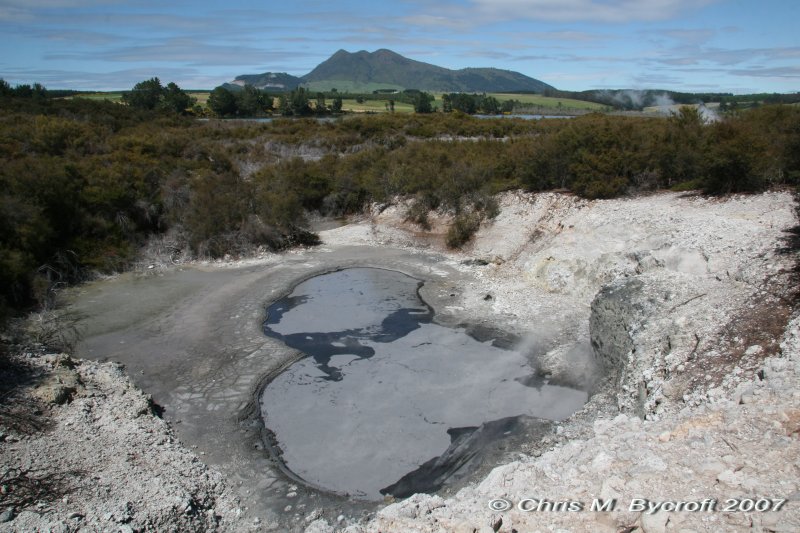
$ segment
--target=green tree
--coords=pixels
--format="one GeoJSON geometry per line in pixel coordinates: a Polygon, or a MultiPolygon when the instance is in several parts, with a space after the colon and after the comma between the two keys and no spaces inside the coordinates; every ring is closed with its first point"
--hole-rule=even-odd
{"type": "Polygon", "coordinates": [[[689,187],[701,177],[703,165],[706,158],[705,136],[707,128],[703,125],[703,120],[696,108],[688,106],[682,106],[678,113],[667,119],[656,150],[654,160],[668,187],[672,187],[682,183],[689,187]]]}
{"type": "Polygon", "coordinates": [[[343,103],[341,96],[337,96],[333,99],[332,103],[331,110],[334,113],[339,113],[342,111],[342,107],[343,103]]]}
{"type": "Polygon", "coordinates": [[[755,132],[752,124],[741,120],[715,123],[711,128],[708,137],[708,145],[704,153],[705,176],[703,180],[703,187],[706,192],[713,194],[724,194],[742,192],[755,192],[763,189],[766,184],[762,173],[758,171],[771,142],[755,132]]]}
{"type": "Polygon", "coordinates": [[[317,92],[316,97],[316,101],[315,110],[317,114],[324,114],[328,111],[327,108],[325,96],[323,92],[317,92]]]}
{"type": "Polygon", "coordinates": [[[298,87],[287,94],[281,95],[281,113],[286,116],[303,116],[311,114],[312,110],[309,104],[309,100],[308,91],[302,87],[298,87]]]}
{"type": "Polygon", "coordinates": [[[453,108],[450,94],[446,93],[442,95],[442,108],[443,112],[447,113],[452,112],[453,108]]]}
{"type": "Polygon", "coordinates": [[[155,109],[161,102],[163,97],[164,89],[158,77],[153,78],[137,83],[130,92],[123,94],[122,100],[132,107],[149,110],[155,109]]]}
{"type": "Polygon", "coordinates": [[[476,113],[478,105],[477,96],[463,93],[454,93],[450,95],[450,100],[452,109],[468,114],[472,114],[476,113]]]}
{"type": "Polygon", "coordinates": [[[500,110],[504,113],[512,113],[515,108],[519,106],[519,101],[512,99],[506,100],[501,104],[500,110]]]}
{"type": "Polygon", "coordinates": [[[177,113],[182,114],[196,102],[196,99],[191,97],[176,84],[174,82],[170,82],[163,90],[163,99],[160,105],[164,108],[177,113]]]}
{"type": "Polygon", "coordinates": [[[14,89],[14,96],[21,98],[32,98],[34,93],[32,87],[28,84],[19,84],[14,89]]]}
{"type": "Polygon", "coordinates": [[[207,104],[214,114],[220,117],[223,117],[235,115],[238,111],[236,98],[233,93],[223,87],[216,87],[209,96],[207,104]]]}
{"type": "Polygon", "coordinates": [[[432,104],[434,97],[427,93],[423,92],[419,92],[414,99],[414,110],[416,113],[425,114],[433,112],[433,108],[432,104]]]}
{"type": "Polygon", "coordinates": [[[45,87],[39,83],[34,83],[33,88],[33,98],[43,99],[47,97],[47,91],[45,87]]]}
{"type": "Polygon", "coordinates": [[[486,114],[497,114],[500,110],[500,106],[499,102],[496,98],[484,95],[480,96],[478,107],[486,114]]]}
{"type": "Polygon", "coordinates": [[[252,85],[246,84],[240,92],[235,95],[238,113],[244,116],[260,116],[264,115],[266,111],[272,107],[272,99],[267,97],[264,93],[252,85]]]}

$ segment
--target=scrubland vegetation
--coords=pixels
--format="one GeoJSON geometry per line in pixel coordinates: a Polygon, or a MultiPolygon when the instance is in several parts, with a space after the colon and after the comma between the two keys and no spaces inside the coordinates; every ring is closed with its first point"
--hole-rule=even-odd
{"type": "Polygon", "coordinates": [[[536,191],[561,189],[589,198],[606,198],[666,188],[699,189],[709,194],[757,191],[777,185],[797,185],[800,178],[800,109],[795,106],[763,106],[706,126],[695,110],[685,109],[673,118],[633,118],[594,114],[568,120],[476,119],[460,113],[390,114],[344,117],[336,120],[278,119],[266,124],[199,120],[158,107],[152,110],[88,99],[56,100],[32,96],[8,94],[0,98],[0,294],[4,314],[46,302],[53,286],[78,280],[90,273],[125,270],[148,241],[166,235],[199,258],[245,253],[259,246],[275,249],[317,241],[305,228],[305,213],[314,211],[333,216],[358,212],[370,202],[389,202],[398,195],[413,198],[408,219],[425,228],[430,210],[446,210],[455,216],[447,241],[452,246],[462,245],[483,219],[496,215],[492,194],[515,187],[536,191]]]}

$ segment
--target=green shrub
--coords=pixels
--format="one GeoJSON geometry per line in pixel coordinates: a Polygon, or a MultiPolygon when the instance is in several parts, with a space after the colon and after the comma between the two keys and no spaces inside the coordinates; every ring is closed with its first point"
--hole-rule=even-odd
{"type": "Polygon", "coordinates": [[[704,125],[696,111],[684,108],[676,118],[658,119],[589,115],[569,120],[482,120],[457,113],[348,116],[334,122],[278,119],[266,125],[222,121],[201,122],[169,114],[87,99],[0,98],[0,308],[19,309],[42,301],[52,283],[73,282],[90,270],[125,270],[146,241],[174,229],[182,229],[196,254],[244,253],[259,244],[274,248],[315,242],[315,236],[304,229],[306,210],[338,215],[359,212],[370,202],[386,202],[397,196],[414,198],[407,217],[425,228],[430,210],[439,209],[456,215],[447,236],[448,246],[463,246],[483,221],[500,212],[492,194],[520,186],[533,191],[564,189],[589,198],[607,198],[655,188],[693,189],[701,185],[708,194],[757,191],[773,185],[800,183],[800,107],[766,106],[742,112],[715,125],[704,125]],[[322,150],[322,159],[287,159],[285,152],[315,156],[322,150]]]}
{"type": "Polygon", "coordinates": [[[455,249],[460,248],[469,241],[478,230],[481,222],[481,216],[477,213],[462,213],[456,216],[448,230],[445,238],[445,242],[448,248],[455,249]]]}

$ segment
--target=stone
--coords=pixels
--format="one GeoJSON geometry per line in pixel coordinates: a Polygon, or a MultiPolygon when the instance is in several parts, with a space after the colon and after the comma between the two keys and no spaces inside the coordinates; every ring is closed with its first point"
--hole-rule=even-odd
{"type": "Polygon", "coordinates": [[[667,522],[669,519],[670,513],[662,512],[651,514],[646,513],[642,515],[641,520],[642,529],[643,533],[666,533],[667,522]]]}
{"type": "Polygon", "coordinates": [[[700,472],[710,474],[716,476],[726,470],[725,465],[721,462],[712,460],[704,463],[699,467],[700,472]]]}
{"type": "Polygon", "coordinates": [[[642,291],[643,284],[641,280],[631,278],[612,283],[602,288],[597,294],[591,304],[590,325],[590,332],[591,342],[595,354],[606,368],[614,372],[618,371],[627,363],[628,355],[633,349],[633,344],[628,331],[630,325],[634,320],[634,310],[630,304],[636,294],[642,291]]]}
{"type": "Polygon", "coordinates": [[[46,403],[60,405],[65,403],[70,400],[77,390],[80,383],[77,373],[67,366],[59,366],[46,376],[43,382],[32,391],[32,395],[37,398],[46,403]]]}
{"type": "Polygon", "coordinates": [[[717,480],[720,482],[732,487],[736,487],[741,485],[743,476],[740,472],[735,472],[730,469],[724,471],[717,475],[717,480]]]}
{"type": "Polygon", "coordinates": [[[597,419],[593,424],[593,428],[596,435],[603,435],[608,433],[612,430],[614,425],[613,421],[606,419],[597,419]]]}
{"type": "Polygon", "coordinates": [[[15,518],[15,514],[13,509],[9,508],[0,513],[0,523],[6,523],[11,521],[15,518]]]}
{"type": "Polygon", "coordinates": [[[760,354],[763,350],[762,346],[758,345],[752,345],[746,349],[745,354],[747,356],[751,356],[760,354]]]}
{"type": "Polygon", "coordinates": [[[323,519],[319,519],[314,521],[305,529],[305,533],[334,533],[335,529],[327,523],[327,521],[323,519]]]}

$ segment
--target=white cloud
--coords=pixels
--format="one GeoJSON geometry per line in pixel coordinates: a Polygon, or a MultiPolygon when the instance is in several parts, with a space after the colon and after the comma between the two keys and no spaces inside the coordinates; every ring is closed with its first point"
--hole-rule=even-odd
{"type": "Polygon", "coordinates": [[[520,37],[535,40],[552,41],[575,42],[594,42],[612,40],[614,37],[607,35],[577,31],[564,30],[564,31],[531,32],[514,34],[513,37],[520,37]]]}
{"type": "Polygon", "coordinates": [[[49,88],[59,88],[84,90],[88,88],[96,90],[111,90],[128,89],[141,80],[157,76],[163,81],[174,81],[183,88],[201,88],[214,86],[226,80],[218,78],[211,79],[194,69],[179,68],[161,69],[146,68],[117,70],[103,73],[71,70],[53,69],[33,69],[17,68],[7,70],[6,80],[12,84],[37,82],[42,83],[49,88]],[[195,84],[199,81],[207,84],[195,84]]]}
{"type": "MultiPolygon", "coordinates": [[[[401,18],[404,23],[417,27],[456,30],[479,27],[488,23],[494,23],[518,21],[534,21],[568,23],[573,22],[618,23],[665,21],[722,0],[466,0],[465,4],[440,3],[420,5],[416,14],[401,18]]],[[[560,37],[557,32],[553,32],[553,37],[559,39],[568,37],[570,32],[576,37],[584,39],[589,35],[567,31],[560,37]]]]}
{"type": "Polygon", "coordinates": [[[438,28],[460,29],[464,29],[474,25],[473,23],[464,18],[442,15],[422,14],[404,17],[400,20],[405,23],[412,26],[418,26],[438,28]]]}
{"type": "Polygon", "coordinates": [[[12,6],[8,6],[0,4],[0,21],[7,22],[19,22],[29,20],[33,17],[31,15],[28,11],[12,6]]]}
{"type": "Polygon", "coordinates": [[[642,73],[644,74],[635,75],[631,78],[634,83],[635,87],[650,88],[659,88],[667,86],[681,86],[685,81],[682,77],[665,74],[653,73],[642,73]]]}
{"type": "Polygon", "coordinates": [[[669,65],[687,65],[714,64],[724,66],[733,66],[755,61],[759,61],[763,64],[776,62],[787,59],[794,60],[800,56],[800,47],[753,48],[731,49],[714,48],[710,47],[706,48],[700,47],[689,49],[683,48],[667,52],[660,57],[655,59],[656,62],[669,65]]]}
{"type": "Polygon", "coordinates": [[[800,79],[800,67],[796,66],[787,66],[785,67],[774,67],[770,68],[762,67],[758,67],[746,69],[741,69],[731,70],[729,74],[740,76],[763,78],[785,78],[800,79]]]}
{"type": "Polygon", "coordinates": [[[33,10],[37,9],[58,8],[73,8],[100,5],[118,4],[120,0],[0,0],[0,7],[15,7],[33,10]]]}
{"type": "Polygon", "coordinates": [[[622,23],[638,21],[654,21],[667,20],[687,11],[691,11],[719,0],[492,0],[471,0],[465,11],[457,17],[461,20],[532,20],[566,22],[586,21],[610,23],[622,23]]]}
{"type": "Polygon", "coordinates": [[[716,35],[716,31],[711,29],[692,29],[688,30],[684,29],[667,29],[658,31],[658,34],[669,38],[679,42],[680,44],[685,45],[695,46],[707,43],[709,41],[716,35]]]}
{"type": "Polygon", "coordinates": [[[212,66],[247,66],[291,59],[306,58],[309,54],[302,51],[257,48],[250,46],[243,46],[207,43],[189,38],[176,38],[161,41],[114,48],[101,53],[89,52],[50,53],[44,57],[49,60],[77,60],[98,59],[118,63],[174,63],[195,67],[212,66]]]}

